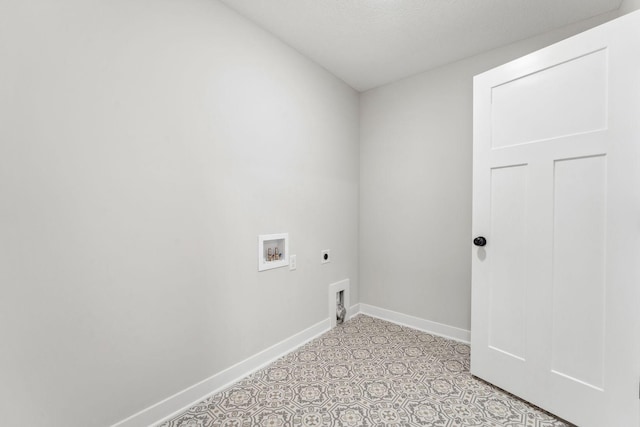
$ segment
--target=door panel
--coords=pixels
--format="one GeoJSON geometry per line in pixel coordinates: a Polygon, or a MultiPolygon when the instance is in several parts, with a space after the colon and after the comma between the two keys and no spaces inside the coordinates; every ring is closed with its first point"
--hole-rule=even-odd
{"type": "Polygon", "coordinates": [[[472,249],[472,373],[580,426],[640,426],[640,403],[638,393],[640,369],[640,143],[640,12],[636,12],[483,74],[474,78],[474,139],[473,234],[487,237],[487,246],[472,249]]]}
{"type": "Polygon", "coordinates": [[[554,171],[553,298],[552,349],[552,371],[600,390],[603,386],[605,300],[606,196],[606,156],[594,156],[556,161],[554,171]]]}
{"type": "Polygon", "coordinates": [[[607,109],[607,82],[608,56],[605,48],[521,77],[492,88],[492,113],[493,125],[492,146],[496,148],[568,135],[600,130],[606,127],[607,109]]]}
{"type": "Polygon", "coordinates": [[[491,215],[492,257],[495,267],[491,269],[490,291],[489,347],[521,360],[525,359],[525,345],[526,339],[525,316],[526,307],[525,292],[526,268],[525,234],[526,228],[526,165],[491,169],[491,215]]]}

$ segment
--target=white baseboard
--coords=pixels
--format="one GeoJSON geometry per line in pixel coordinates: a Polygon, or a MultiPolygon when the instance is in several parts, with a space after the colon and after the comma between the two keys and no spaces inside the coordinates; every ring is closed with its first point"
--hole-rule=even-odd
{"type": "Polygon", "coordinates": [[[393,311],[362,303],[359,303],[359,313],[360,313],[405,326],[420,330],[431,334],[440,336],[469,344],[470,342],[470,331],[468,330],[455,327],[439,323],[393,311]]]}
{"type": "Polygon", "coordinates": [[[360,313],[360,304],[359,303],[352,305],[348,310],[346,320],[353,318],[355,316],[360,313]]]}
{"type": "MultiPolygon", "coordinates": [[[[330,329],[331,325],[330,319],[328,318],[238,363],[153,405],[111,426],[112,427],[144,427],[158,425],[164,422],[210,396],[228,387],[241,379],[326,332],[330,329]]],[[[351,305],[346,316],[349,319],[359,314],[364,314],[447,338],[466,343],[470,343],[470,331],[450,326],[362,303],[351,305]]]]}
{"type": "Polygon", "coordinates": [[[159,424],[186,410],[211,395],[226,388],[241,379],[324,333],[330,329],[330,321],[328,318],[266,349],[228,368],[137,413],[115,424],[110,427],[142,427],[159,424]]]}

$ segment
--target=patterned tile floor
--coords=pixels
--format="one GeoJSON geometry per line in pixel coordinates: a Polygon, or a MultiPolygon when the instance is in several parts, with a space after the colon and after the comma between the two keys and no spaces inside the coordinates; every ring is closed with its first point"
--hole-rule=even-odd
{"type": "Polygon", "coordinates": [[[469,346],[381,320],[359,315],[242,380],[224,391],[214,395],[167,422],[161,427],[284,427],[289,426],[322,427],[425,426],[540,427],[568,426],[554,417],[482,381],[473,378],[469,373],[469,346]]]}

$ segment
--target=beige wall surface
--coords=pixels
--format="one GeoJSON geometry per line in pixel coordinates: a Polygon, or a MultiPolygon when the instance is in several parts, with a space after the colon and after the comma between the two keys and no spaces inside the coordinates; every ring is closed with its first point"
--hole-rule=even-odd
{"type": "Polygon", "coordinates": [[[352,301],[357,302],[358,93],[313,63],[213,0],[34,1],[0,4],[0,282],[0,411],[3,425],[56,426],[103,426],[114,423],[327,318],[328,284],[350,277],[352,301]],[[257,271],[257,234],[290,232],[290,250],[297,255],[297,270],[257,271]],[[332,263],[320,265],[320,250],[331,249],[332,263]]]}

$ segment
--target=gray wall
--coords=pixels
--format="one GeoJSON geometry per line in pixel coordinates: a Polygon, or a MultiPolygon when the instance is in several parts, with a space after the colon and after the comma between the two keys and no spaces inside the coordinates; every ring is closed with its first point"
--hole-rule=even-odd
{"type": "Polygon", "coordinates": [[[500,49],[363,94],[360,117],[357,92],[213,0],[62,0],[0,3],[0,379],[1,423],[46,426],[98,426],[113,423],[216,373],[326,318],[327,284],[350,277],[352,300],[364,302],[464,328],[469,328],[469,265],[471,162],[471,76],[583,29],[579,26],[500,49]],[[289,231],[292,252],[298,255],[298,270],[257,271],[257,234],[289,231]],[[333,263],[320,266],[319,250],[331,248],[333,263]]]}
{"type": "Polygon", "coordinates": [[[621,15],[629,13],[634,11],[640,9],[640,0],[623,0],[622,4],[619,9],[619,14],[621,15]]]}
{"type": "Polygon", "coordinates": [[[326,318],[328,284],[350,277],[352,301],[357,302],[358,132],[358,94],[340,81],[214,0],[4,1],[0,6],[0,377],[0,412],[3,425],[56,426],[101,426],[113,423],[204,379],[326,318]],[[289,231],[291,248],[298,258],[298,270],[257,271],[257,234],[289,231]],[[320,266],[320,249],[331,249],[333,263],[320,266]]]}
{"type": "Polygon", "coordinates": [[[471,293],[471,255],[472,85],[473,76],[618,16],[616,12],[510,45],[365,92],[361,95],[360,200],[360,302],[460,328],[470,329],[471,293]]]}

